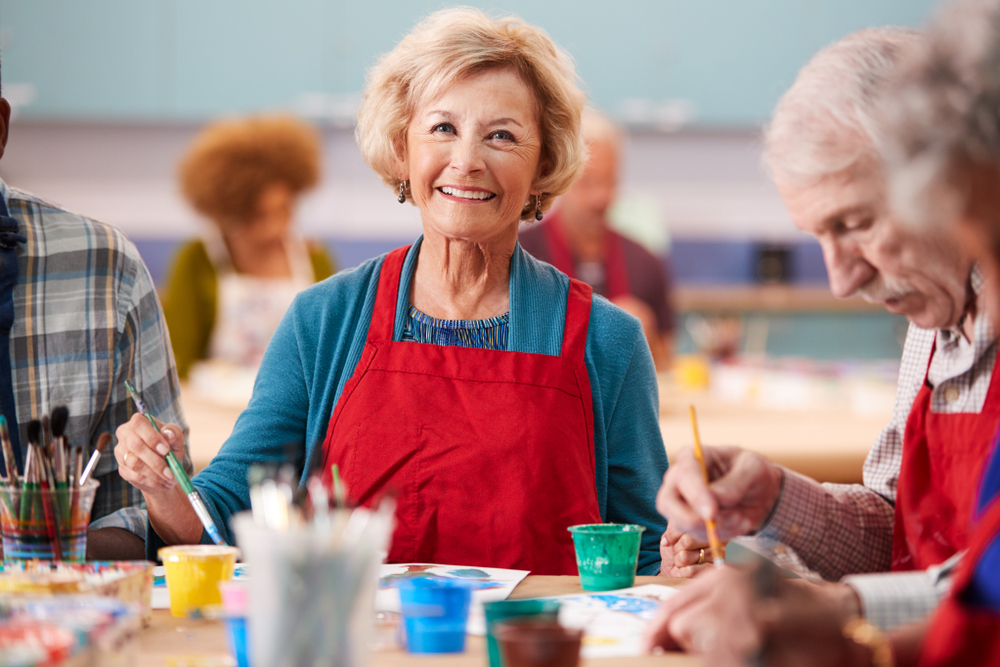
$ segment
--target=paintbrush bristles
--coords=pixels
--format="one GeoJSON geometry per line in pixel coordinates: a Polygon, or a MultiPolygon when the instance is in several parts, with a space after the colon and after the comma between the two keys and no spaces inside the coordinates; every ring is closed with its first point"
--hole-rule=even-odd
{"type": "Polygon", "coordinates": [[[102,453],[106,450],[111,441],[112,437],[110,433],[105,432],[100,435],[96,447],[96,451],[102,453]]]}
{"type": "Polygon", "coordinates": [[[68,407],[64,406],[58,406],[52,410],[50,423],[52,434],[54,438],[59,438],[64,435],[69,415],[68,407]]]}
{"type": "Polygon", "coordinates": [[[27,433],[29,444],[36,445],[40,444],[41,428],[41,422],[38,420],[30,420],[27,426],[27,433]]]}

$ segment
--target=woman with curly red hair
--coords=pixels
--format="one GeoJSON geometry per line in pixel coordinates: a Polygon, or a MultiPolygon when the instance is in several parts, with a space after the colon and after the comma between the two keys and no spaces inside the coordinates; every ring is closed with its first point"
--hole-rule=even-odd
{"type": "Polygon", "coordinates": [[[276,115],[215,122],[203,130],[195,139],[180,165],[181,188],[189,204],[210,221],[201,238],[183,245],[175,259],[165,295],[164,307],[180,377],[185,379],[196,362],[209,359],[254,372],[278,323],[297,292],[333,274],[333,263],[321,243],[300,239],[292,224],[297,198],[317,183],[320,171],[320,146],[316,131],[293,117],[276,115]]]}

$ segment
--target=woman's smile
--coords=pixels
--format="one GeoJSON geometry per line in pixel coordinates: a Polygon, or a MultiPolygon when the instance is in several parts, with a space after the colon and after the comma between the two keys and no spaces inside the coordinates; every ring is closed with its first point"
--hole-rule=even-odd
{"type": "Polygon", "coordinates": [[[490,191],[481,188],[448,186],[439,186],[437,190],[449,199],[456,200],[461,203],[477,203],[491,200],[495,198],[496,194],[490,191]]]}

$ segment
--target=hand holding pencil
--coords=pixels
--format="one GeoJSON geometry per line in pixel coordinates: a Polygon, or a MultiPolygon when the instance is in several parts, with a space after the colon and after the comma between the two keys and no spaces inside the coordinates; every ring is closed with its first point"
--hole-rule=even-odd
{"type": "Polygon", "coordinates": [[[694,447],[683,448],[673,459],[657,497],[657,508],[668,520],[668,525],[677,531],[690,534],[703,540],[707,538],[706,520],[714,521],[718,538],[723,541],[759,530],[772,512],[781,492],[783,473],[782,469],[758,454],[735,447],[707,447],[701,447],[704,466],[699,462],[694,447]]]}

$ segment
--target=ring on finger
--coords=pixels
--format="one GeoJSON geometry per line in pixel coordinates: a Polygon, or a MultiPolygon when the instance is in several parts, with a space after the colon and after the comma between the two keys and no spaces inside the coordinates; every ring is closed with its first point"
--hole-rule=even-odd
{"type": "Polygon", "coordinates": [[[123,458],[123,466],[127,467],[127,463],[128,457],[130,452],[126,452],[123,458]]]}
{"type": "Polygon", "coordinates": [[[695,565],[700,565],[705,563],[705,549],[701,548],[699,553],[699,557],[695,565]]]}

